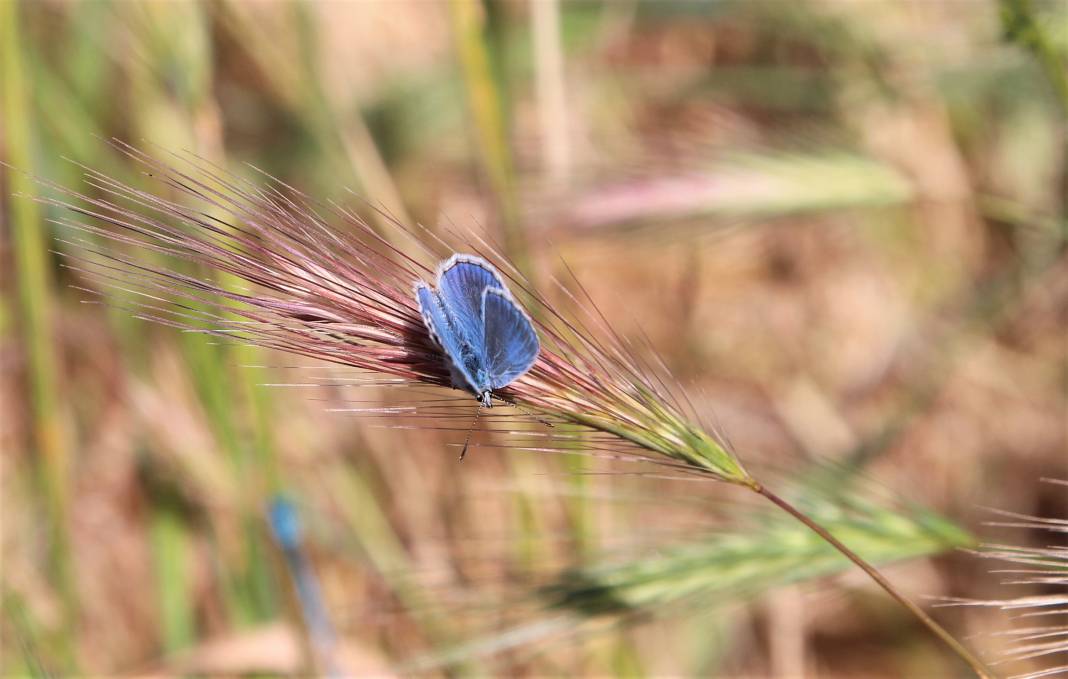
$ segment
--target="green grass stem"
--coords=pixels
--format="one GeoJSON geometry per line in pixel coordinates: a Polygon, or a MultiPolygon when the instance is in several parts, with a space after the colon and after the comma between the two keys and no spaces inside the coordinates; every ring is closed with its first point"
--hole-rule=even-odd
{"type": "Polygon", "coordinates": [[[472,124],[486,177],[498,207],[505,250],[511,260],[524,275],[533,281],[526,236],[522,227],[516,193],[514,164],[504,112],[504,99],[495,77],[492,58],[484,33],[487,9],[479,0],[449,0],[457,56],[464,78],[472,124]]]}
{"type": "Polygon", "coordinates": [[[189,646],[196,639],[195,615],[192,607],[193,595],[188,569],[190,557],[187,530],[178,512],[170,507],[162,506],[154,509],[150,524],[160,617],[160,631],[163,649],[169,653],[189,646]]]}
{"type": "MultiPolygon", "coordinates": [[[[265,498],[277,488],[279,475],[269,423],[271,403],[259,371],[237,366],[263,364],[260,351],[252,347],[220,345],[204,335],[187,333],[182,338],[183,356],[193,375],[198,394],[220,448],[229,455],[234,478],[241,479],[236,506],[240,509],[241,539],[239,564],[228,564],[224,577],[233,579],[231,601],[239,607],[229,613],[244,624],[271,618],[276,610],[273,573],[265,557],[269,546],[260,519],[265,498]]],[[[136,88],[148,104],[138,110],[137,126],[155,143],[174,149],[190,149],[225,166],[224,143],[210,123],[218,111],[211,87],[215,76],[210,34],[212,18],[208,6],[193,4],[126,6],[131,22],[138,21],[146,28],[143,49],[150,58],[132,70],[136,88]],[[176,73],[172,81],[165,76],[176,73]]],[[[198,275],[216,275],[227,289],[235,290],[238,282],[225,275],[199,271],[198,275]]],[[[212,215],[227,223],[231,217],[218,208],[211,208],[212,215]]]]}
{"type": "MultiPolygon", "coordinates": [[[[9,162],[18,169],[8,172],[9,189],[17,198],[8,202],[22,340],[27,359],[32,421],[32,441],[48,526],[53,580],[61,594],[65,609],[64,624],[72,630],[77,623],[78,608],[72,566],[68,522],[70,503],[70,463],[63,402],[59,397],[59,378],[55,355],[53,284],[49,254],[50,238],[36,201],[37,187],[29,175],[35,164],[34,113],[29,82],[26,78],[25,50],[22,44],[21,2],[2,2],[0,7],[0,86],[3,98],[4,139],[9,162]]],[[[62,634],[67,641],[73,640],[69,634],[62,634]]]]}

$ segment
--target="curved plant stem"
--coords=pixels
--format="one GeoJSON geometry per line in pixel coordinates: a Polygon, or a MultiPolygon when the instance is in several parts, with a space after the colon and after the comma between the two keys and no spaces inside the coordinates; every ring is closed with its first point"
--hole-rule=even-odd
{"type": "Polygon", "coordinates": [[[817,534],[866,573],[892,597],[911,612],[973,669],[977,675],[983,679],[992,679],[996,676],[989,668],[916,604],[902,594],[874,567],[837,539],[826,529],[785,500],[769,490],[754,479],[748,486],[754,491],[763,496],[795,518],[817,534]]]}

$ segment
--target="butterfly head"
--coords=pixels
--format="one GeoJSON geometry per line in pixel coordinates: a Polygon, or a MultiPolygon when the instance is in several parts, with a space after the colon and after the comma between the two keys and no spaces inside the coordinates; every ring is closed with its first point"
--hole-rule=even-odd
{"type": "Polygon", "coordinates": [[[475,398],[480,402],[481,406],[488,408],[492,407],[492,393],[488,390],[484,390],[475,398]]]}

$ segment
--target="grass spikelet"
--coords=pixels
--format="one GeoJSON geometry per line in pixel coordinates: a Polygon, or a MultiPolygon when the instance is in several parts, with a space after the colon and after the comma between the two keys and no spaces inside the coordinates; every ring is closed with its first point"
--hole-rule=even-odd
{"type": "MultiPolygon", "coordinates": [[[[615,561],[567,572],[543,591],[553,607],[590,614],[627,614],[677,604],[688,606],[709,605],[749,598],[774,587],[818,578],[845,570],[849,564],[838,552],[798,523],[785,521],[781,515],[770,515],[748,523],[742,530],[720,533],[673,548],[658,549],[654,555],[615,561]]],[[[920,510],[893,511],[857,499],[847,512],[827,503],[812,502],[809,512],[837,537],[856,547],[858,553],[875,564],[931,555],[975,544],[969,535],[945,519],[920,510]]]]}
{"type": "MultiPolygon", "coordinates": [[[[850,562],[810,530],[779,513],[754,507],[740,525],[725,529],[711,529],[679,539],[618,547],[587,565],[565,569],[534,590],[534,609],[526,610],[516,601],[509,609],[523,611],[506,626],[494,619],[492,630],[418,659],[410,669],[424,671],[440,668],[460,658],[488,657],[563,641],[675,615],[715,615],[724,608],[758,598],[779,586],[810,582],[849,570],[850,562]]],[[[811,516],[873,563],[887,563],[929,556],[976,544],[974,538],[955,524],[919,507],[889,508],[872,503],[861,490],[831,492],[805,484],[793,490],[811,516]]]]}
{"type": "MultiPolygon", "coordinates": [[[[136,189],[87,168],[85,181],[103,197],[93,197],[60,189],[66,198],[45,200],[50,205],[68,209],[85,219],[58,218],[56,222],[135,249],[143,249],[185,260],[238,279],[249,287],[243,292],[171,268],[151,267],[134,256],[81,245],[87,256],[69,265],[94,280],[132,292],[142,300],[135,312],[139,317],[190,331],[202,332],[358,369],[373,375],[397,378],[396,384],[451,385],[438,348],[427,335],[411,290],[412,281],[433,276],[430,267],[447,252],[434,252],[398,223],[396,230],[420,247],[425,264],[403,252],[349,210],[331,205],[332,216],[350,227],[342,233],[333,231],[303,194],[277,181],[262,189],[194,160],[188,172],[167,166],[131,146],[115,144],[170,190],[203,207],[195,208],[136,189]],[[230,224],[214,215],[231,214],[230,224]]],[[[683,470],[704,472],[729,482],[746,485],[752,481],[736,457],[702,429],[690,424],[663,381],[609,330],[609,342],[598,342],[583,322],[565,319],[531,289],[516,268],[504,265],[501,272],[540,305],[544,319],[537,323],[544,347],[532,371],[498,395],[555,420],[573,423],[609,435],[615,453],[620,453],[618,442],[629,442],[633,450],[621,452],[641,459],[654,452],[680,464],[683,470]]],[[[468,243],[463,246],[502,262],[488,243],[468,243]]],[[[606,321],[591,311],[590,322],[606,330],[606,321]]]]}
{"type": "MultiPolygon", "coordinates": [[[[824,527],[758,482],[729,448],[700,425],[696,410],[670,388],[663,363],[649,362],[613,330],[574,276],[571,285],[556,284],[580,311],[566,317],[534,289],[522,273],[486,241],[461,233],[452,244],[392,221],[396,231],[388,239],[351,211],[336,204],[318,205],[292,187],[268,177],[259,186],[195,158],[176,156],[166,163],[119,141],[113,145],[143,167],[166,190],[147,193],[87,167],[84,176],[94,195],[81,194],[55,186],[61,197],[42,199],[48,205],[73,211],[77,218],[59,217],[55,222],[116,243],[120,247],[103,249],[90,242],[76,244],[85,253],[68,266],[88,279],[125,290],[137,299],[135,315],[166,325],[355,368],[367,376],[366,384],[449,386],[451,382],[443,358],[425,329],[412,292],[413,281],[431,278],[432,266],[455,250],[473,252],[495,263],[513,290],[531,302],[543,348],[533,369],[497,395],[522,409],[501,408],[510,447],[541,452],[573,452],[575,432],[562,427],[533,432],[510,423],[530,410],[546,420],[584,427],[583,447],[590,453],[655,462],[680,474],[697,475],[745,487],[783,509],[852,561],[925,624],[982,677],[990,674],[970,653],[915,604],[903,597],[883,576],[824,527]],[[139,250],[190,262],[221,276],[195,276],[181,267],[146,263],[139,250]],[[334,231],[326,220],[343,222],[344,230],[334,231]]],[[[424,411],[435,419],[470,415],[471,410],[443,407],[424,411]]],[[[395,417],[395,410],[375,407],[363,411],[373,417],[395,417]]]]}

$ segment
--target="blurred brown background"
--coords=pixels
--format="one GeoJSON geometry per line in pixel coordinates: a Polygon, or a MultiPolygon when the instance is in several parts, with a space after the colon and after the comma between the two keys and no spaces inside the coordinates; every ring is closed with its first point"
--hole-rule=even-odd
{"type": "MultiPolygon", "coordinates": [[[[1053,1],[584,2],[469,0],[442,2],[1,2],[2,160],[45,179],[80,188],[81,163],[141,187],[148,180],[103,141],[113,136],[155,151],[190,150],[239,174],[250,162],[316,197],[361,207],[348,188],[406,222],[483,231],[546,280],[570,266],[622,336],[649,341],[746,462],[790,484],[818,466],[841,465],[858,477],[856,493],[886,508],[924,505],[946,524],[992,542],[1046,539],[990,525],[984,506],[1068,518],[1064,489],[1038,481],[1067,476],[1068,261],[1064,258],[1067,5],[1053,1]]],[[[789,535],[751,533],[754,508],[717,485],[657,479],[590,456],[549,456],[509,449],[508,438],[486,434],[461,467],[452,447],[464,434],[328,412],[395,396],[345,386],[346,372],[155,327],[96,303],[51,251],[78,254],[70,232],[47,222],[56,212],[31,201],[49,189],[4,166],[2,257],[2,668],[4,674],[302,674],[336,667],[359,674],[946,676],[964,672],[923,630],[843,563],[821,573],[767,576],[759,546],[789,535]],[[640,605],[587,617],[544,605],[538,587],[604,564],[653,556],[724,534],[750,536],[731,561],[648,575],[640,605]],[[280,492],[293,501],[337,641],[319,654],[265,520],[268,501],[280,492]]],[[[886,572],[911,596],[1004,597],[990,566],[945,546],[924,547],[886,572]]],[[[976,647],[995,653],[1007,616],[987,609],[939,609],[935,614],[976,647]]],[[[1012,666],[1020,673],[1049,665],[1040,658],[1012,666]]]]}

